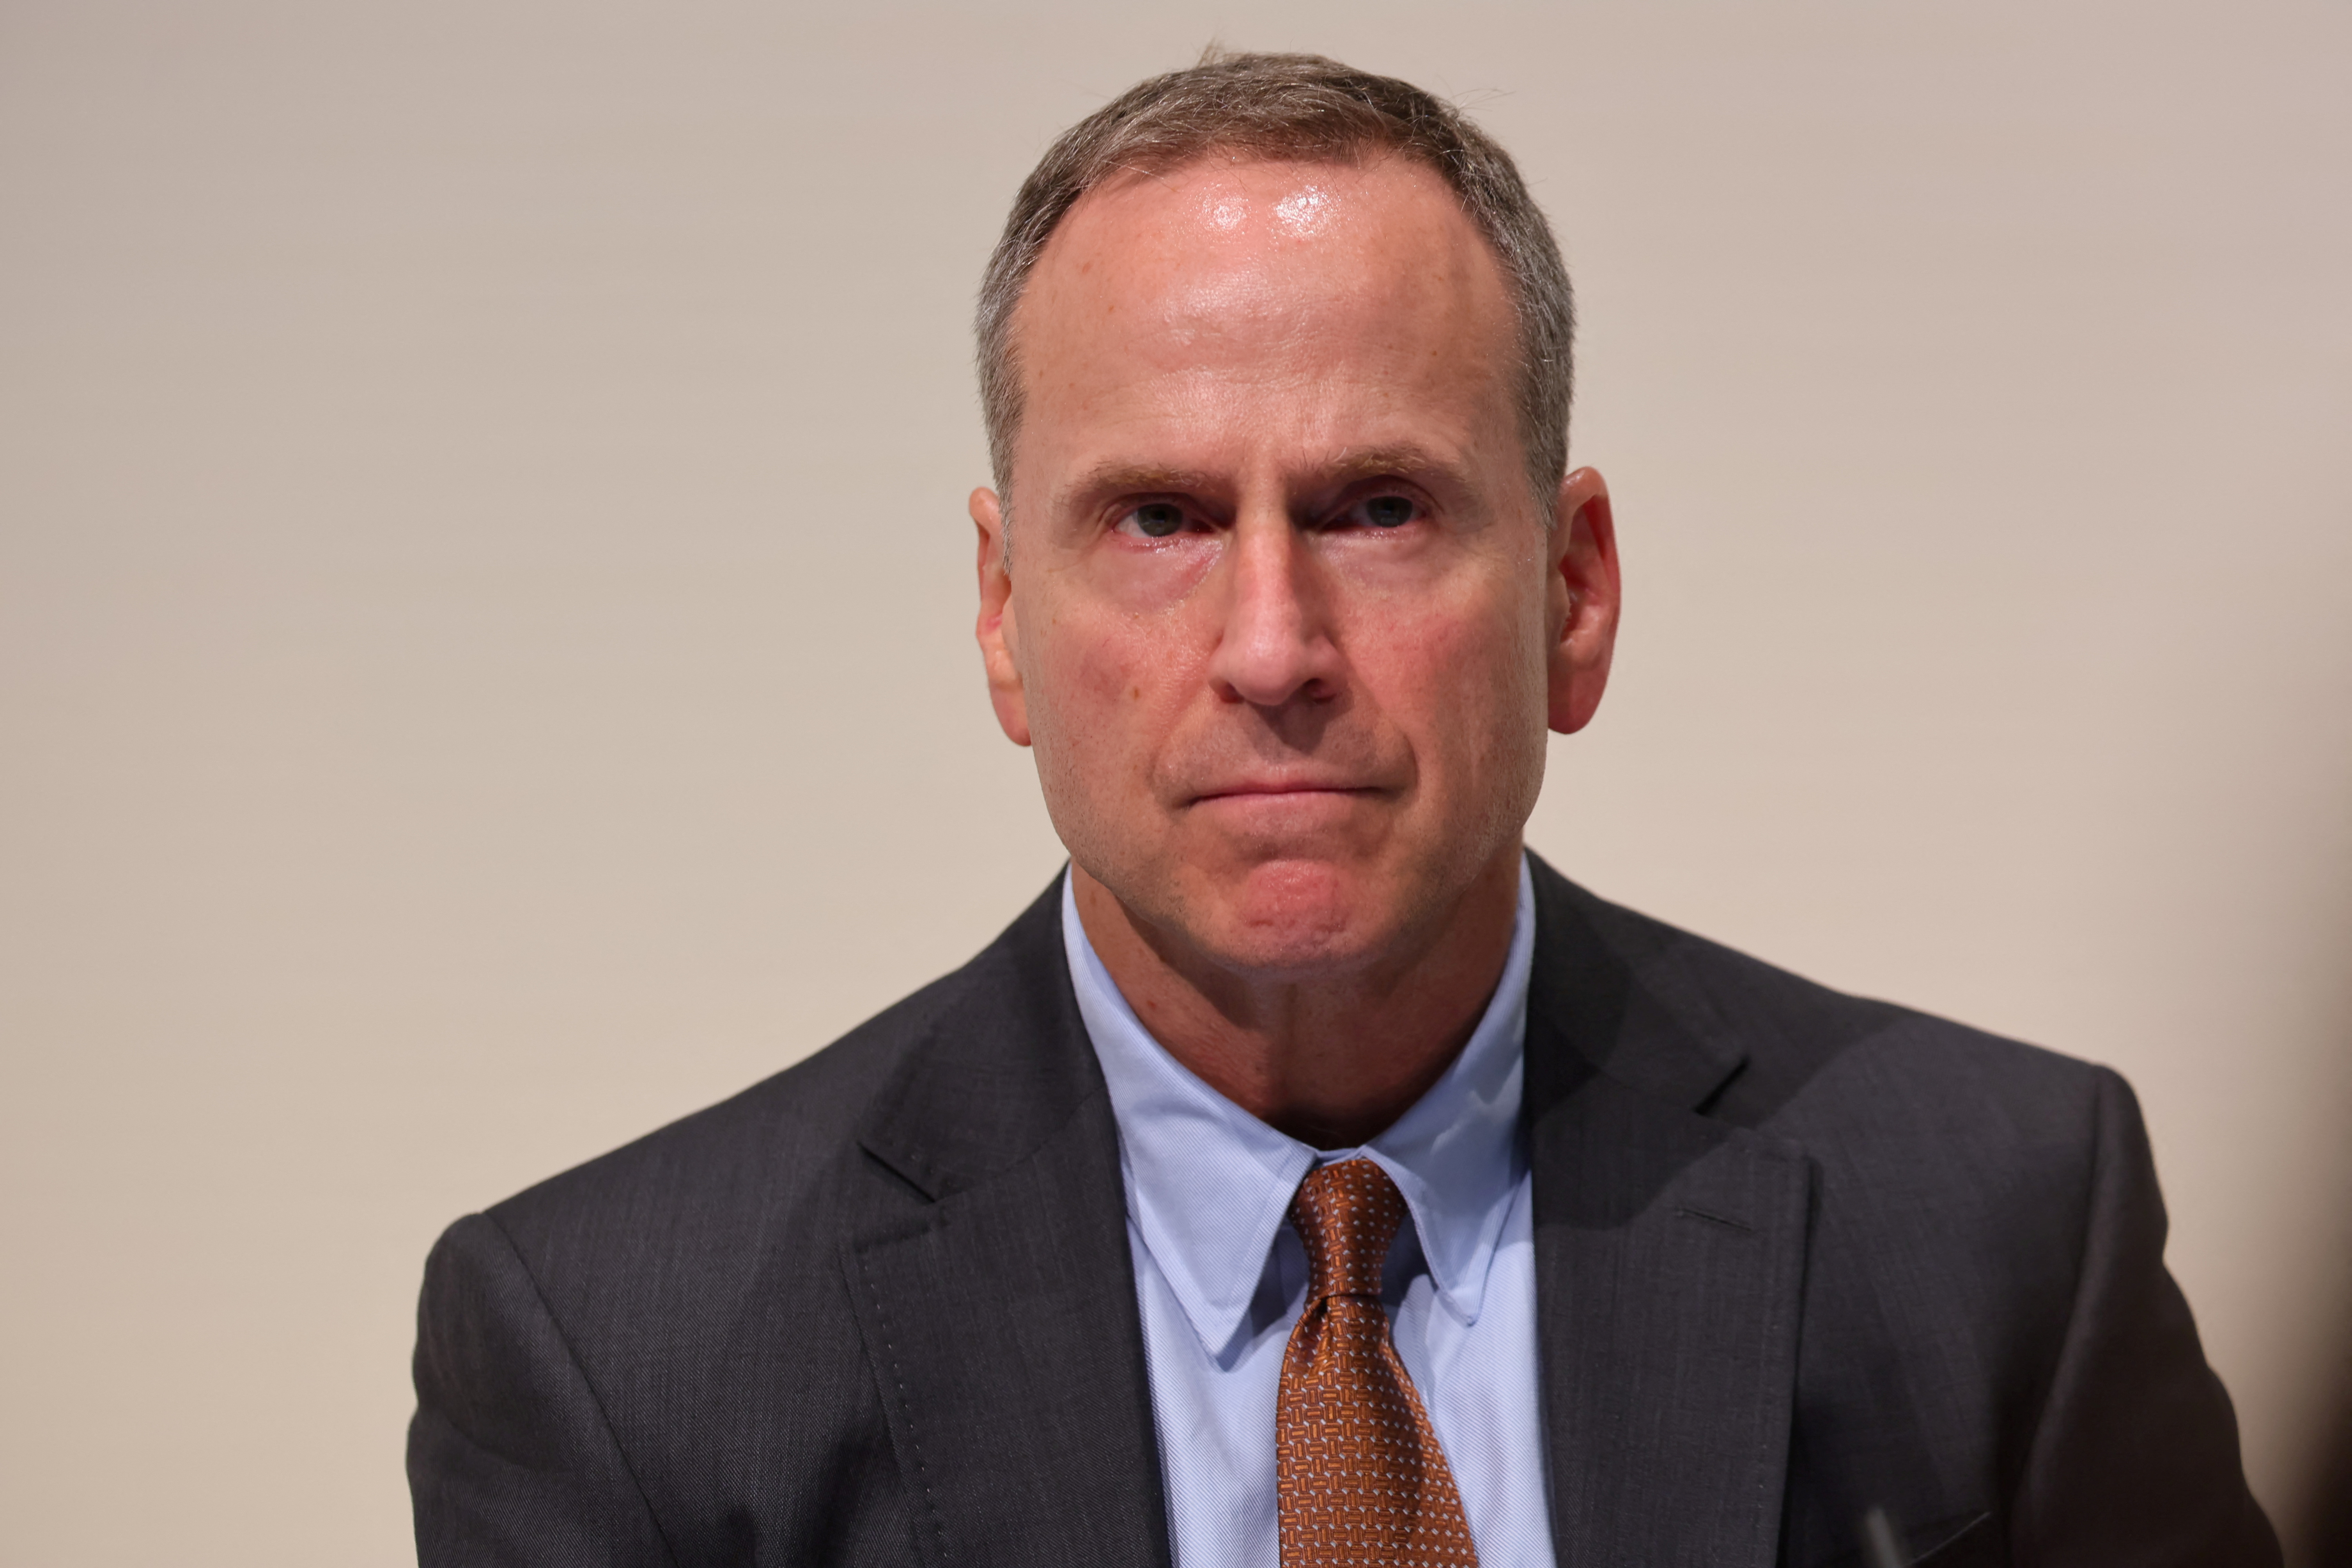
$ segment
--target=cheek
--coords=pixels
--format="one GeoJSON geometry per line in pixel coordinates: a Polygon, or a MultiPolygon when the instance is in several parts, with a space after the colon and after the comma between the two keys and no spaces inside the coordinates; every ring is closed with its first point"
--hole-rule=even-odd
{"type": "Polygon", "coordinates": [[[1548,710],[1541,604],[1532,594],[1494,591],[1436,596],[1387,620],[1372,638],[1393,718],[1410,730],[1425,766],[1435,763],[1446,776],[1426,782],[1481,792],[1501,786],[1496,775],[1523,772],[1530,756],[1541,758],[1548,710]]]}
{"type": "Polygon", "coordinates": [[[1076,613],[1066,609],[1047,622],[1047,633],[1022,661],[1039,766],[1050,789],[1092,795],[1114,793],[1141,781],[1155,731],[1153,715],[1167,689],[1170,641],[1151,619],[1100,611],[1076,613]]]}

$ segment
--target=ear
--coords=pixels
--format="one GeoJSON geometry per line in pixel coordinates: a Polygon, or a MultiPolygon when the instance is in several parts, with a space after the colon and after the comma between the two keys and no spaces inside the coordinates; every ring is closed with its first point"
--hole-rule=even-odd
{"type": "Polygon", "coordinates": [[[1593,468],[1579,468],[1564,477],[1558,496],[1548,552],[1550,642],[1549,681],[1549,724],[1553,731],[1571,734],[1590,723],[1599,707],[1610,671],[1622,603],[1620,574],[1611,503],[1605,481],[1593,468]]]}
{"type": "Polygon", "coordinates": [[[1031,743],[1024,691],[1015,656],[1015,623],[1006,552],[1006,537],[1002,505],[994,492],[983,487],[971,491],[968,508],[978,532],[977,563],[980,605],[975,632],[982,653],[992,706],[1003,732],[1018,746],[1031,743]]]}

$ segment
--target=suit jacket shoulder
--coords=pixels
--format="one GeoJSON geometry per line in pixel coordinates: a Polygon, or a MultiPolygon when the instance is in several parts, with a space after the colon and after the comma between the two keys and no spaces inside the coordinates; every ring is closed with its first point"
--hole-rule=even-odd
{"type": "MultiPolygon", "coordinates": [[[[2161,1263],[2166,1223],[2143,1125],[2128,1086],[2111,1070],[1880,1001],[1847,995],[1596,898],[1538,863],[1538,901],[1553,959],[1531,994],[1529,1074],[1535,1115],[1591,1100],[1617,1125],[1650,1121],[1682,1149],[1613,1203],[1605,1200],[1615,1167],[1584,1161],[1576,1192],[1557,1186],[1549,1233],[1554,1258],[1591,1259],[1696,1208],[1672,1184],[1725,1139],[1744,1144],[1802,1205],[1801,1256],[1793,1271],[1717,1301],[1726,1317],[1790,1324],[1782,1366],[1761,1342],[1742,1351],[1758,1377],[1786,1391],[1786,1407],[1759,1419],[1787,1435],[1778,1528],[1785,1561],[1832,1561],[1855,1548],[1855,1523],[1869,1508],[1885,1510],[1934,1561],[2275,1563],[2277,1547],[2242,1482],[2232,1412],[2202,1356],[2188,1307],[2161,1263]]],[[[1686,1534],[1706,1500],[1687,1496],[1652,1502],[1652,1515],[1686,1534]]],[[[1601,1529],[1643,1517],[1642,1497],[1610,1495],[1601,1529]]],[[[1621,1540],[1625,1554],[1672,1561],[1666,1542],[1621,1540]]],[[[1704,1341],[1709,1325],[1691,1318],[1674,1328],[1678,1346],[1704,1341]]],[[[1574,1298],[1580,1268],[1561,1265],[1555,1295],[1574,1298]]],[[[1720,1256],[1736,1262],[1769,1239],[1750,1205],[1759,1239],[1720,1256]]],[[[1691,1472],[1689,1456],[1659,1456],[1660,1473],[1691,1472]]],[[[1538,1152],[1538,1250],[1547,1235],[1538,1152]]],[[[1680,1368],[1649,1369],[1654,1392],[1680,1368]]]]}
{"type": "MultiPolygon", "coordinates": [[[[1061,957],[1057,900],[1049,890],[981,956],[774,1078],[457,1223],[429,1259],[420,1313],[409,1464],[423,1562],[474,1562],[497,1542],[510,1561],[895,1563],[964,1532],[1016,1536],[1028,1521],[956,1496],[1020,1476],[1022,1440],[987,1430],[1030,1363],[986,1337],[1052,1328],[1056,1300],[1099,1321],[1115,1347],[1134,1310],[1112,1124],[1061,957]]],[[[1100,1488],[1088,1468],[1153,1454],[1138,1330],[1131,1358],[1092,1369],[1099,1385],[1030,1443],[1079,1453],[1069,1484],[1100,1488]]],[[[1111,1533],[1152,1542],[1132,1517],[1157,1507],[1156,1457],[1149,1484],[1117,1488],[1125,1508],[1092,1509],[1111,1533]]]]}

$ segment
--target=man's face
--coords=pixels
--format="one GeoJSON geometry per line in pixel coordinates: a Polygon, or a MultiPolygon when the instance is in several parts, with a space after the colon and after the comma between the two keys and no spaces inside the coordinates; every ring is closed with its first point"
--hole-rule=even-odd
{"type": "Polygon", "coordinates": [[[1156,935],[1226,969],[1265,978],[1308,978],[1383,961],[1426,939],[1475,885],[1507,867],[1542,780],[1547,721],[1571,730],[1589,718],[1605,676],[1616,589],[1605,489],[1581,471],[1546,506],[1529,489],[1517,416],[1515,310],[1498,262],[1441,179],[1415,163],[1383,157],[1357,166],[1213,159],[1096,189],[1073,207],[1034,270],[1014,324],[1026,401],[1011,468],[1012,570],[996,497],[976,492],[982,598],[980,633],[1000,721],[1014,741],[1034,745],[1048,811],[1074,861],[1156,935]]]}

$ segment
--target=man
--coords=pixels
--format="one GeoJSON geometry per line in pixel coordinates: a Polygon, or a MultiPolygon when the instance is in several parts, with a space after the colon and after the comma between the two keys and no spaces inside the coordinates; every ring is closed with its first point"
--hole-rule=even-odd
{"type": "Polygon", "coordinates": [[[1591,719],[1609,673],[1620,585],[1608,490],[1591,468],[1565,469],[1570,309],[1555,244],[1506,154],[1449,109],[1410,87],[1307,57],[1233,56],[1143,84],[1066,134],[1024,187],[982,291],[980,357],[997,487],[975,492],[982,655],[1002,727],[1034,752],[1070,870],[982,956],[778,1079],[453,1226],[427,1265],[409,1460],[426,1563],[2263,1563],[2277,1550],[2241,1478],[2232,1415],[2162,1263],[2163,1216],[2137,1110],[2114,1074],[1811,984],[1598,900],[1522,850],[1547,741],[1591,719]]]}

